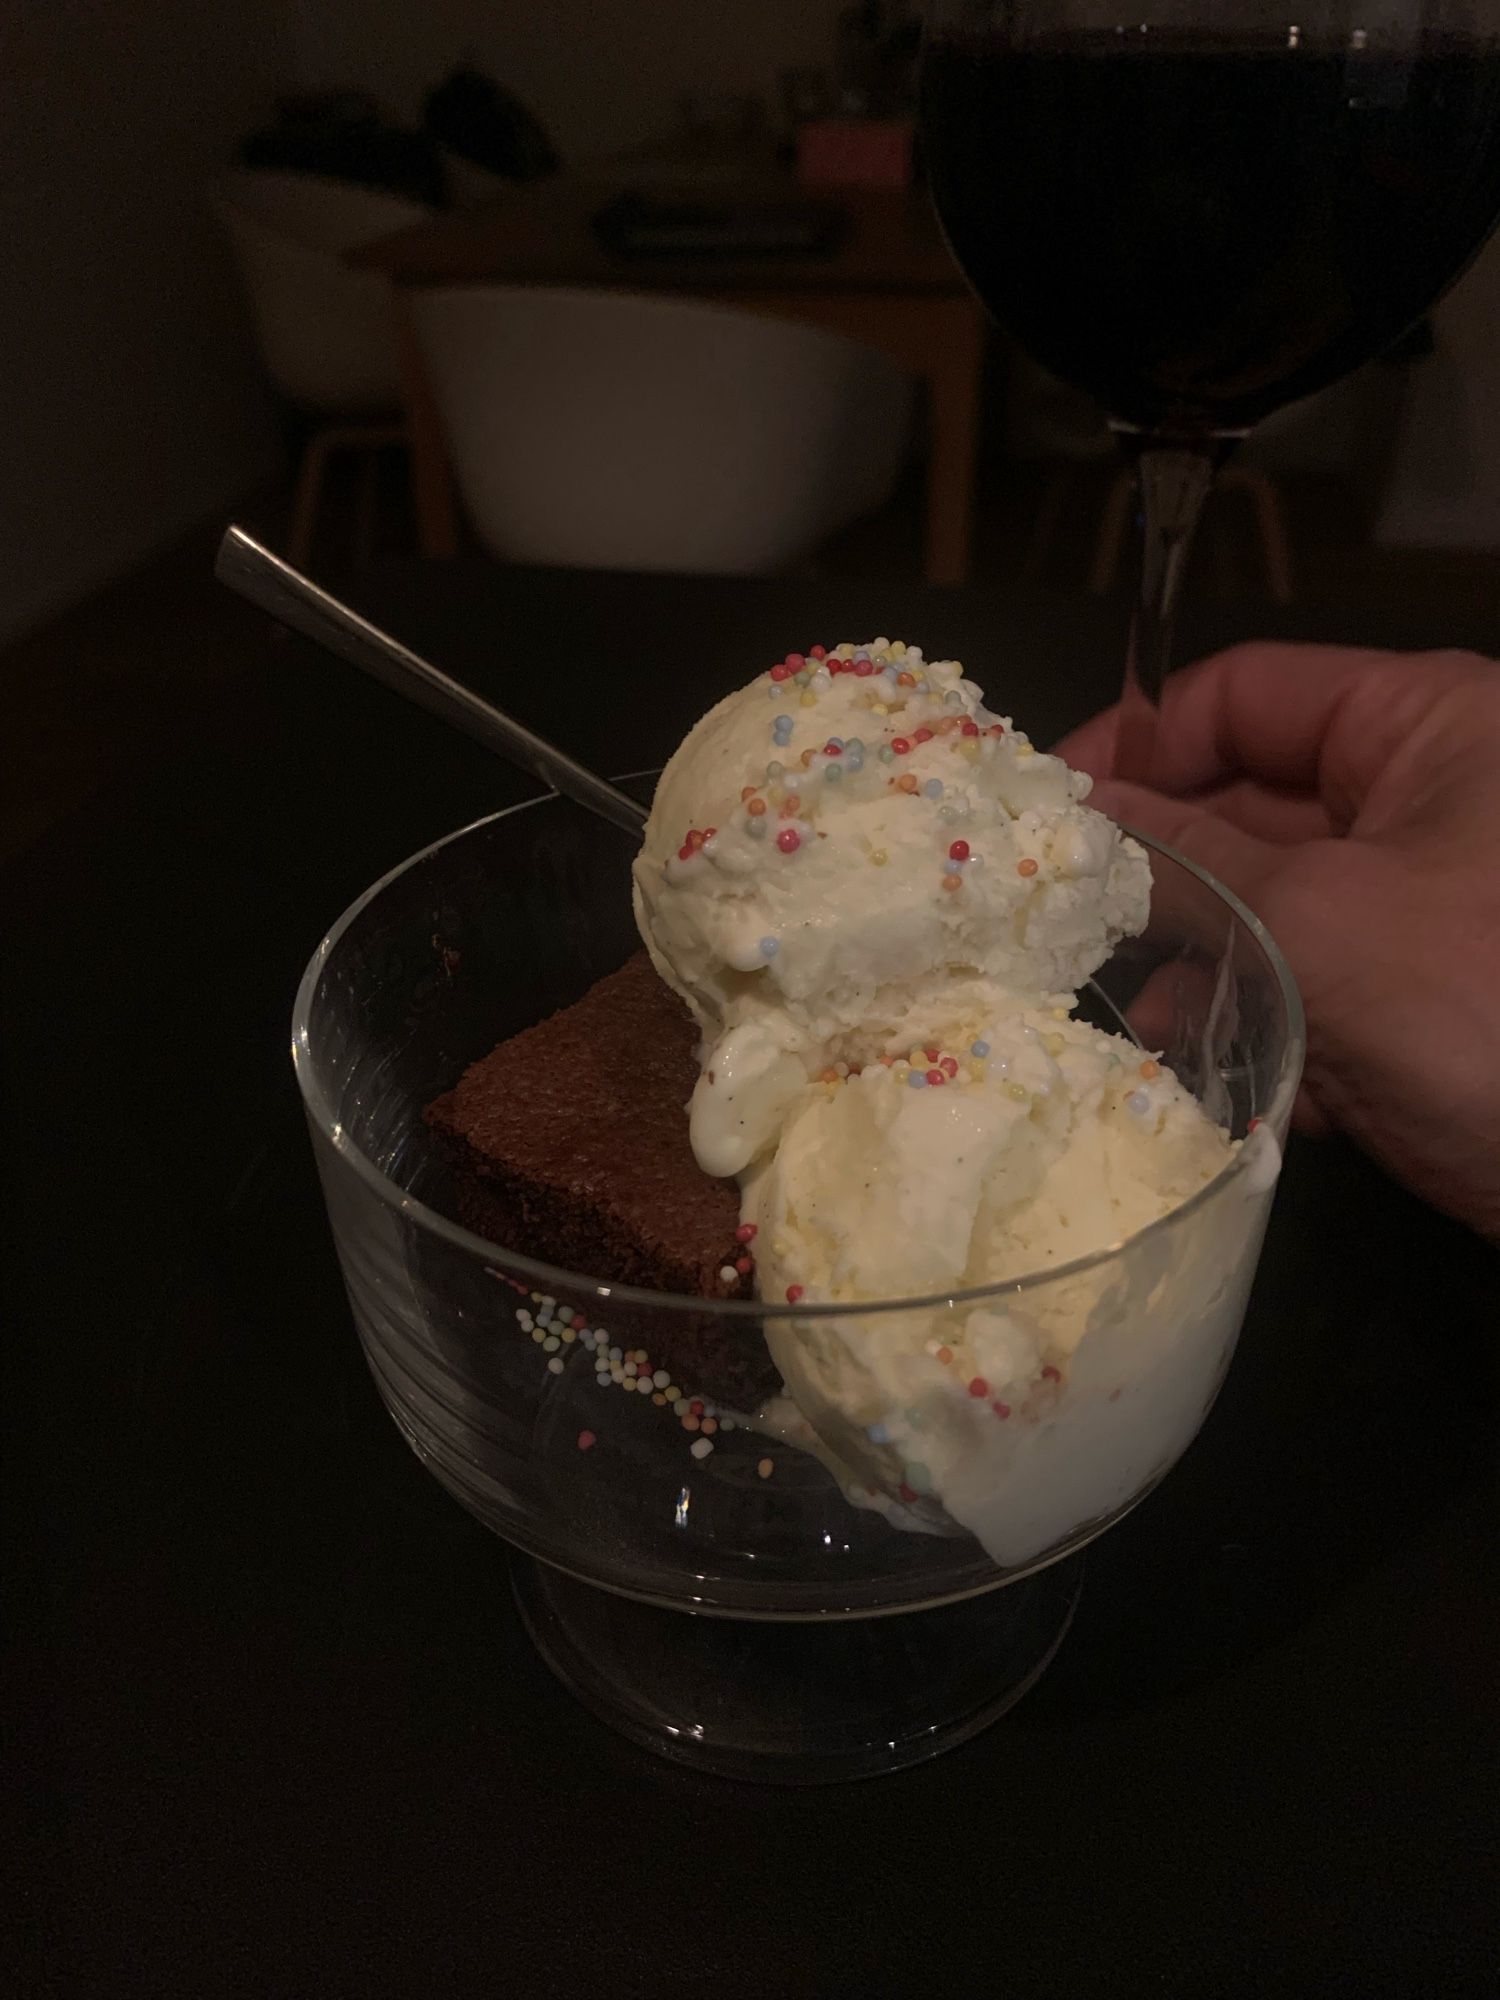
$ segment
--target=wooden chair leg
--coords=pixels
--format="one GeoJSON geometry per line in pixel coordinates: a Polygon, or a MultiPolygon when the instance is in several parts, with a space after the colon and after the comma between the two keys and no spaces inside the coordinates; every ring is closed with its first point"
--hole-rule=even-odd
{"type": "Polygon", "coordinates": [[[335,434],[330,427],[315,432],[308,442],[303,454],[296,483],[287,537],[287,560],[300,569],[305,569],[311,553],[327,465],[335,434]]]}
{"type": "Polygon", "coordinates": [[[1224,521],[1220,510],[1206,505],[1194,541],[1192,559],[1196,567],[1208,566],[1212,573],[1214,593],[1221,599],[1230,600],[1241,594],[1242,566],[1237,560],[1232,536],[1224,531],[1224,521]]]}
{"type": "Polygon", "coordinates": [[[1102,515],[1088,586],[1093,595],[1107,595],[1113,588],[1117,577],[1129,514],[1134,497],[1134,478],[1128,471],[1121,471],[1115,478],[1102,515]]]}
{"type": "Polygon", "coordinates": [[[1284,512],[1277,486],[1266,474],[1253,468],[1239,468],[1240,475],[1250,496],[1255,513],[1266,569],[1269,592],[1274,602],[1281,605],[1290,604],[1293,596],[1291,557],[1284,512]]]}
{"type": "Polygon", "coordinates": [[[457,491],[436,403],[405,297],[397,287],[395,306],[398,353],[407,408],[407,427],[410,446],[412,491],[421,555],[432,558],[451,559],[458,554],[460,517],[457,491]]]}
{"type": "Polygon", "coordinates": [[[1266,572],[1268,593],[1277,604],[1292,602],[1291,555],[1279,491],[1275,483],[1266,473],[1252,466],[1231,465],[1219,477],[1220,490],[1244,492],[1251,504],[1266,572]]]}

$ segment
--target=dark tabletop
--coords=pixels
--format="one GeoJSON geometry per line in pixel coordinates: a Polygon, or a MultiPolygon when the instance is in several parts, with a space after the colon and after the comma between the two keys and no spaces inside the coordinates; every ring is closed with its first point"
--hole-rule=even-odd
{"type": "MultiPolygon", "coordinates": [[[[381,1411],[353,1338],[286,1056],[292,991],[318,934],[360,888],[419,845],[527,788],[426,718],[269,632],[255,670],[212,686],[150,757],[0,872],[6,1101],[5,1424],[7,1871],[24,1993],[831,1996],[1494,1992],[1500,1956],[1497,1794],[1496,1260],[1339,1145],[1292,1147],[1236,1365],[1201,1438],[1159,1492],[1095,1548],[1075,1629],[1037,1691],[985,1736],[922,1769],[853,1787],[789,1793],[695,1778],[632,1749],[578,1708],[531,1652],[506,1593],[504,1551],[427,1476],[381,1411]]],[[[1108,606],[846,583],[709,583],[457,569],[388,571],[358,593],[373,611],[606,769],[654,764],[711,698],[788,647],[883,629],[960,656],[1044,740],[1112,692],[1121,636],[1108,606]]],[[[1500,642],[1500,633],[1437,631],[1370,604],[1282,617],[1284,629],[1397,643],[1500,642]]],[[[1243,631],[1229,614],[1201,617],[1190,646],[1243,631]]]]}

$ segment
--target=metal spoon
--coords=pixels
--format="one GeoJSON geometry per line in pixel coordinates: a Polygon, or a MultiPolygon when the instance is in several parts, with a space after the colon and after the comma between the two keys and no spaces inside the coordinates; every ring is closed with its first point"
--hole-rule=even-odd
{"type": "Polygon", "coordinates": [[[573,801],[639,839],[647,811],[632,798],[369,622],[234,525],[225,532],[214,566],[218,579],[289,627],[533,775],[573,801]]]}

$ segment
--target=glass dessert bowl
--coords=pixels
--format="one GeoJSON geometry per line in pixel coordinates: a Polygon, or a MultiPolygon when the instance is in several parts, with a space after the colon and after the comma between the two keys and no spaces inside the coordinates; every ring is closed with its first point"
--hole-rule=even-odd
{"type": "Polygon", "coordinates": [[[422,1113],[496,1042],[574,1002],[635,950],[628,841],[550,795],[484,820],[417,854],[351,905],[313,955],[296,1000],[292,1050],[356,1327],[382,1399],[420,1459],[463,1506],[517,1550],[516,1595],[543,1656],[584,1701],[638,1742],[725,1774],[801,1783],[874,1773],[925,1757],[976,1732],[1026,1691],[1063,1637],[1078,1588],[1077,1552],[1146,1494],[1189,1444],[1213,1400],[1239,1333],[1300,1072],[1303,1022],[1291,975],[1254,917],[1197,869],[1154,847],[1151,919],[1091,980],[1080,1013],[1156,1052],[1238,1145],[1221,1172],[1163,1219],[1099,1254],[973,1293],[859,1304],[773,1304],[653,1292],[554,1267],[460,1226],[448,1162],[422,1113]],[[979,1312],[1004,1325],[1018,1371],[1004,1382],[969,1381],[963,1422],[935,1434],[864,1423],[829,1384],[829,1354],[864,1337],[934,1355],[979,1312]],[[748,1408],[694,1380],[695,1355],[766,1358],[769,1348],[802,1396],[748,1408]]]}

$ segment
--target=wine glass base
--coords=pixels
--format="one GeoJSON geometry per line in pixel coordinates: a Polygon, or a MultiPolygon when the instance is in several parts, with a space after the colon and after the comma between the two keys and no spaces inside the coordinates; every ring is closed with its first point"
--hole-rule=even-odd
{"type": "Polygon", "coordinates": [[[1034,1685],[1065,1637],[1081,1588],[1082,1558],[1076,1556],[1028,1578],[950,1606],[878,1617],[795,1622],[698,1616],[628,1600],[518,1554],[512,1560],[513,1589],[526,1629],[555,1676],[595,1715],[637,1744],[693,1768],[730,1778],[788,1785],[813,1785],[874,1776],[919,1763],[969,1739],[1005,1713],[1034,1685]]]}

